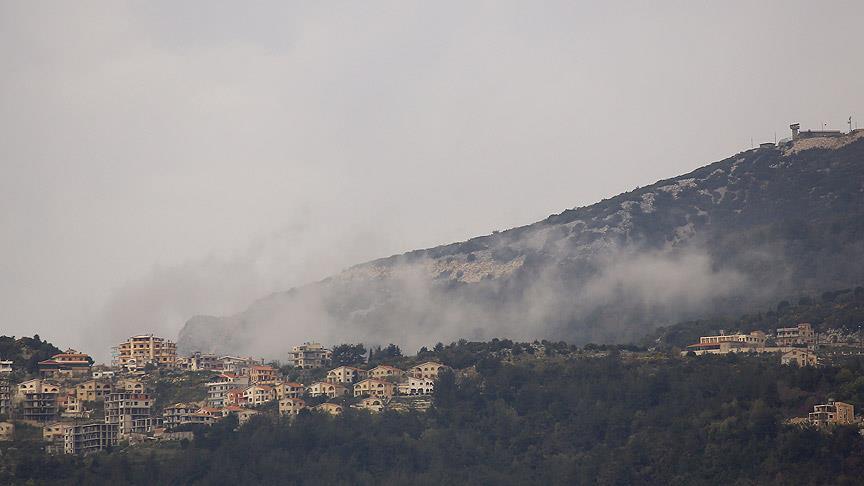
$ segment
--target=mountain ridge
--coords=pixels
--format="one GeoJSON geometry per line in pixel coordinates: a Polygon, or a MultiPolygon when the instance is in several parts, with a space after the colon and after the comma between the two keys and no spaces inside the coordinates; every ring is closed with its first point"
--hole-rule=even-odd
{"type": "Polygon", "coordinates": [[[497,335],[518,338],[565,338],[576,342],[633,340],[656,326],[720,309],[738,311],[775,301],[778,296],[855,284],[864,267],[853,260],[863,254],[864,130],[837,138],[806,138],[782,145],[749,150],[680,175],[582,207],[568,209],[534,223],[441,246],[407,252],[358,264],[324,280],[261,298],[241,313],[223,318],[196,316],[189,320],[180,334],[180,349],[259,349],[278,354],[279,349],[243,334],[267,331],[293,340],[318,339],[330,342],[351,340],[429,344],[419,339],[483,338],[497,335]],[[831,239],[817,233],[830,231],[831,239]]]}

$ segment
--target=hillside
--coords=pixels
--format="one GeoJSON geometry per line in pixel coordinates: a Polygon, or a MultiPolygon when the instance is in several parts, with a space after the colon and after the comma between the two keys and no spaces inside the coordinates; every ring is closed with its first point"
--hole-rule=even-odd
{"type": "Polygon", "coordinates": [[[788,419],[803,416],[830,397],[852,404],[859,410],[864,398],[861,356],[846,356],[836,365],[802,369],[780,365],[777,356],[708,356],[686,360],[659,355],[614,353],[594,358],[562,345],[561,352],[513,356],[519,343],[471,343],[465,355],[475,358],[476,366],[459,374],[444,373],[436,384],[432,407],[427,413],[386,411],[377,415],[347,407],[338,418],[305,410],[293,418],[261,414],[239,429],[233,415],[209,427],[199,428],[193,443],[162,443],[151,441],[92,456],[47,455],[32,441],[0,442],[0,484],[77,484],[143,485],[158,484],[437,485],[441,484],[550,485],[592,484],[607,485],[653,484],[674,485],[715,484],[756,485],[858,485],[864,470],[864,441],[857,425],[837,425],[822,430],[783,423],[788,419]],[[515,351],[503,360],[488,352],[515,351]]]}
{"type": "Polygon", "coordinates": [[[574,342],[624,342],[639,339],[657,326],[700,317],[755,311],[784,299],[860,284],[864,277],[864,130],[836,139],[802,139],[780,147],[749,150],[681,176],[659,182],[589,206],[568,210],[533,224],[453,244],[403,254],[358,265],[324,281],[272,295],[252,304],[244,313],[226,317],[196,316],[180,332],[179,349],[244,352],[282,357],[289,344],[312,338],[328,342],[396,342],[408,348],[461,338],[480,339],[497,336],[531,340],[537,338],[564,339],[574,342]]]}
{"type": "Polygon", "coordinates": [[[46,340],[44,342],[37,334],[32,337],[21,337],[16,339],[14,336],[5,336],[0,336],[0,359],[13,361],[13,366],[15,370],[33,374],[38,371],[38,362],[51,358],[52,356],[64,352],[46,340]]]}

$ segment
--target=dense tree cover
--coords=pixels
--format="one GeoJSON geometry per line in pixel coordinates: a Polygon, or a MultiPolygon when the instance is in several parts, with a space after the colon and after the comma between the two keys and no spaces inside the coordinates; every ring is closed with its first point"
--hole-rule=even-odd
{"type": "Polygon", "coordinates": [[[623,354],[614,349],[605,357],[587,358],[574,354],[539,357],[524,352],[519,358],[497,359],[492,352],[482,354],[470,373],[445,374],[438,383],[434,407],[426,413],[386,413],[374,415],[349,409],[339,418],[304,412],[293,421],[260,415],[239,429],[233,419],[199,430],[194,443],[139,447],[84,458],[46,457],[33,451],[25,454],[3,450],[0,483],[111,484],[484,484],[857,484],[864,473],[864,441],[855,427],[837,427],[827,432],[783,424],[785,419],[805,414],[811,406],[830,396],[864,406],[864,359],[856,357],[832,367],[801,369],[778,365],[776,357],[741,356],[681,358],[623,354]]]}
{"type": "Polygon", "coordinates": [[[54,355],[63,351],[47,341],[43,341],[38,334],[31,337],[22,337],[17,339],[13,336],[0,336],[0,359],[9,360],[13,360],[15,368],[28,374],[32,374],[38,371],[37,363],[50,358],[54,355]]]}
{"type": "Polygon", "coordinates": [[[658,329],[644,340],[646,344],[659,344],[668,346],[683,347],[698,341],[699,336],[715,333],[719,330],[740,330],[746,332],[754,330],[773,331],[778,327],[792,326],[804,322],[810,323],[818,332],[830,329],[841,329],[851,332],[857,332],[860,325],[864,330],[864,287],[857,287],[825,292],[818,297],[802,296],[795,303],[785,300],[778,303],[776,307],[763,313],[748,314],[735,318],[715,318],[689,321],[658,329]]]}
{"type": "Polygon", "coordinates": [[[344,366],[360,364],[364,362],[366,357],[366,348],[361,344],[340,344],[332,348],[332,362],[333,366],[344,366]]]}

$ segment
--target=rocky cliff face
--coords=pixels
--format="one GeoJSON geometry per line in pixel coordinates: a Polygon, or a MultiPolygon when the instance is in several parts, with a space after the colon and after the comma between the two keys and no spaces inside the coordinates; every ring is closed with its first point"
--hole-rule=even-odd
{"type": "Polygon", "coordinates": [[[840,138],[799,140],[781,147],[750,150],[683,175],[588,206],[564,211],[541,222],[445,246],[415,251],[359,265],[321,282],[269,296],[238,315],[220,318],[199,316],[191,319],[180,333],[180,350],[240,351],[281,357],[292,343],[314,338],[327,342],[398,343],[409,347],[462,338],[500,337],[566,339],[576,342],[629,340],[639,338],[655,326],[716,313],[735,313],[767,305],[796,294],[862,283],[864,277],[864,130],[840,138]]]}

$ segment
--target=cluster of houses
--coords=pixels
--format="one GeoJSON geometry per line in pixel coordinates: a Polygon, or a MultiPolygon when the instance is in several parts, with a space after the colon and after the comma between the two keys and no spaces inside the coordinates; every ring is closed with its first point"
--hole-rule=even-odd
{"type": "MultiPolygon", "coordinates": [[[[53,453],[82,454],[103,450],[116,445],[119,441],[174,440],[191,437],[191,432],[173,430],[182,425],[210,425],[230,415],[236,416],[240,426],[257,414],[270,412],[292,417],[308,409],[338,416],[345,406],[375,412],[383,411],[397,397],[428,397],[434,393],[435,383],[444,365],[431,361],[403,370],[393,366],[381,365],[368,369],[351,366],[341,366],[328,370],[324,379],[306,385],[283,379],[279,369],[252,358],[195,353],[185,357],[176,355],[176,346],[169,340],[151,335],[139,335],[116,346],[112,367],[93,367],[93,360],[86,354],[70,349],[38,364],[39,376],[13,385],[9,379],[13,370],[12,361],[0,361],[0,416],[14,418],[14,421],[0,422],[0,440],[7,440],[14,435],[15,421],[42,427],[46,450],[53,453]],[[207,397],[195,403],[175,403],[155,410],[156,398],[147,385],[147,375],[152,369],[213,372],[215,377],[205,384],[207,397]]],[[[316,342],[292,347],[290,358],[293,368],[305,370],[328,367],[332,358],[332,352],[316,342]]]]}
{"type": "Polygon", "coordinates": [[[778,328],[772,337],[761,331],[753,331],[747,334],[741,333],[733,333],[727,334],[721,331],[719,335],[700,337],[699,343],[690,345],[680,354],[685,355],[692,353],[697,355],[710,354],[747,353],[780,353],[782,364],[794,364],[800,366],[818,366],[819,362],[815,349],[818,344],[818,335],[814,331],[809,323],[801,323],[794,327],[778,328]]]}

